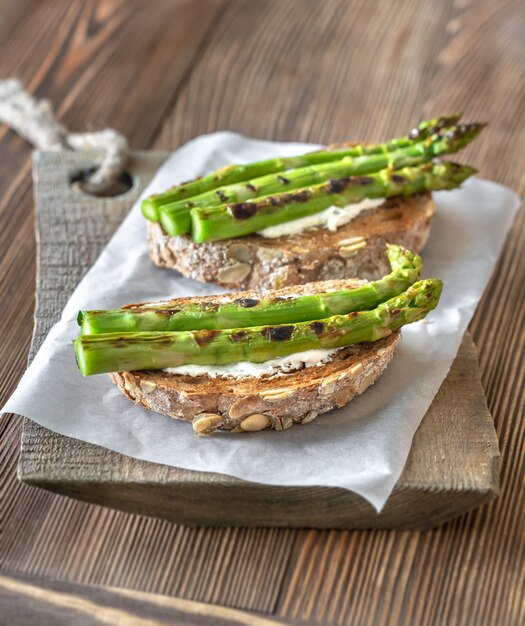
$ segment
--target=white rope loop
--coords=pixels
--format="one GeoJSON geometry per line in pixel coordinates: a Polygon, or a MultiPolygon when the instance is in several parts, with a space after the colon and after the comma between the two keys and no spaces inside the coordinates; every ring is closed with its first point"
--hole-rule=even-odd
{"type": "Polygon", "coordinates": [[[99,166],[83,184],[84,189],[91,193],[102,195],[112,187],[123,172],[129,157],[129,147],[125,137],[113,129],[107,129],[98,132],[80,133],[68,133],[67,129],[56,119],[50,102],[46,100],[37,100],[27,93],[18,79],[0,80],[0,121],[10,127],[40,150],[57,151],[71,149],[78,151],[90,149],[104,150],[105,155],[99,166]]]}

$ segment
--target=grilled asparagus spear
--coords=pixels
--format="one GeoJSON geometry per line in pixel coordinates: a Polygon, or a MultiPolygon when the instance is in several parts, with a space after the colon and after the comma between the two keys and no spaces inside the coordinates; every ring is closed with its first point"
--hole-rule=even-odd
{"type": "Polygon", "coordinates": [[[106,372],[157,369],[167,368],[187,364],[216,365],[246,361],[260,362],[310,349],[332,349],[364,342],[372,342],[387,336],[404,325],[424,318],[438,303],[442,287],[441,280],[431,279],[417,282],[399,295],[380,304],[373,310],[332,316],[321,320],[282,325],[269,325],[237,329],[166,332],[116,333],[96,335],[81,335],[74,342],[78,366],[84,376],[106,372]]]}
{"type": "Polygon", "coordinates": [[[159,215],[161,224],[168,235],[175,236],[190,232],[191,227],[190,210],[197,207],[206,208],[240,202],[318,184],[328,180],[376,172],[385,168],[397,169],[422,164],[438,156],[458,151],[475,138],[483,128],[485,124],[461,124],[428,137],[427,141],[420,141],[395,150],[355,157],[345,156],[337,161],[297,168],[277,174],[270,174],[244,182],[219,188],[188,199],[166,204],[160,207],[159,215]]]}
{"type": "Polygon", "coordinates": [[[150,304],[139,307],[102,311],[79,311],[78,321],[83,335],[122,332],[172,331],[237,328],[267,324],[273,325],[320,319],[334,315],[375,308],[380,303],[401,293],[418,279],[422,266],[421,257],[397,245],[389,245],[386,252],[393,272],[379,280],[365,284],[357,288],[291,297],[241,298],[226,302],[221,301],[190,304],[186,307],[150,304]]]}
{"type": "Polygon", "coordinates": [[[246,181],[269,174],[281,172],[294,168],[340,160],[346,156],[355,157],[367,154],[379,154],[396,150],[424,140],[434,134],[457,123],[461,115],[455,114],[425,121],[409,132],[407,136],[399,138],[383,144],[357,145],[347,148],[332,150],[322,150],[292,157],[275,158],[243,165],[230,165],[220,169],[204,177],[181,184],[169,189],[163,193],[153,195],[145,199],[142,204],[143,216],[152,221],[159,221],[159,208],[164,205],[182,200],[186,200],[195,196],[224,186],[246,181]]]}
{"type": "Polygon", "coordinates": [[[193,240],[197,243],[238,237],[259,231],[267,227],[317,213],[331,206],[343,207],[367,198],[378,198],[413,194],[418,192],[456,188],[477,170],[450,162],[432,162],[415,167],[407,167],[394,171],[388,168],[365,176],[353,176],[340,179],[334,179],[322,184],[286,193],[268,196],[245,202],[209,208],[197,208],[191,210],[193,240]]]}

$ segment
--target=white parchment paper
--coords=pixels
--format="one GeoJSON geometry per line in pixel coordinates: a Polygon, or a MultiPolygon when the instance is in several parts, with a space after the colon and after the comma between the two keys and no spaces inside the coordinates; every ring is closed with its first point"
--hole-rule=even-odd
{"type": "MultiPolygon", "coordinates": [[[[196,437],[191,426],[133,405],[116,388],[105,374],[83,379],[77,369],[71,343],[78,331],[75,319],[79,308],[112,308],[136,301],[218,292],[218,288],[181,278],[176,272],[155,268],[147,257],[144,221],[137,203],[96,262],[78,286],[51,332],[2,411],[21,414],[56,432],[144,460],[190,469],[228,474],[254,482],[284,485],[318,485],[344,487],[361,495],[380,511],[404,468],[414,433],[451,366],[463,335],[490,276],[520,202],[511,190],[491,182],[472,178],[459,191],[435,193],[437,212],[429,243],[424,252],[424,276],[443,278],[445,286],[439,307],[426,320],[404,328],[399,350],[381,380],[348,406],[318,418],[308,426],[296,426],[284,432],[265,431],[249,435],[222,433],[207,437],[196,437]]],[[[257,141],[227,131],[194,139],[172,155],[161,168],[143,195],[152,193],[232,162],[247,162],[273,156],[299,154],[314,146],[257,141]]]]}

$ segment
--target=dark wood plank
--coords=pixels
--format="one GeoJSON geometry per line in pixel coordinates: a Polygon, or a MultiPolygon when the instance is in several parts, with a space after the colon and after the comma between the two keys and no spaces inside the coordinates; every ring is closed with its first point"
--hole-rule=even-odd
{"type": "Polygon", "coordinates": [[[270,139],[327,143],[351,139],[372,141],[406,132],[419,118],[427,95],[426,86],[438,70],[437,56],[452,35],[445,28],[452,10],[453,1],[435,2],[371,3],[367,1],[265,0],[264,8],[249,0],[230,1],[210,36],[209,52],[202,58],[166,120],[161,134],[155,146],[162,149],[178,145],[196,135],[220,129],[231,129],[254,136],[270,139]]]}

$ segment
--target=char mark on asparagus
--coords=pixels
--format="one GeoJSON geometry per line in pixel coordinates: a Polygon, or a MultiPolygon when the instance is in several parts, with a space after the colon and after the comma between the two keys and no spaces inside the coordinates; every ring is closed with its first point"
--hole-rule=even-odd
{"type": "Polygon", "coordinates": [[[238,304],[240,306],[244,308],[251,308],[256,306],[260,303],[258,299],[246,298],[240,298],[235,300],[234,299],[234,304],[238,304]]]}
{"type": "Polygon", "coordinates": [[[230,212],[236,220],[244,220],[254,216],[257,212],[257,206],[252,203],[236,203],[228,206],[230,212]]]}
{"type": "Polygon", "coordinates": [[[264,337],[270,341],[275,342],[282,342],[290,340],[294,331],[295,327],[294,325],[289,325],[287,326],[282,326],[268,327],[263,329],[261,333],[264,337]]]}
{"type": "Polygon", "coordinates": [[[323,332],[325,328],[325,324],[324,323],[319,321],[315,321],[310,324],[310,327],[317,336],[320,336],[323,332]]]}
{"type": "Polygon", "coordinates": [[[247,332],[243,330],[239,330],[234,332],[230,334],[230,340],[234,343],[240,343],[246,340],[247,334],[247,332]]]}
{"type": "Polygon", "coordinates": [[[221,330],[215,329],[202,329],[204,330],[192,331],[192,335],[197,344],[201,347],[211,342],[217,335],[221,333],[221,330]]]}

